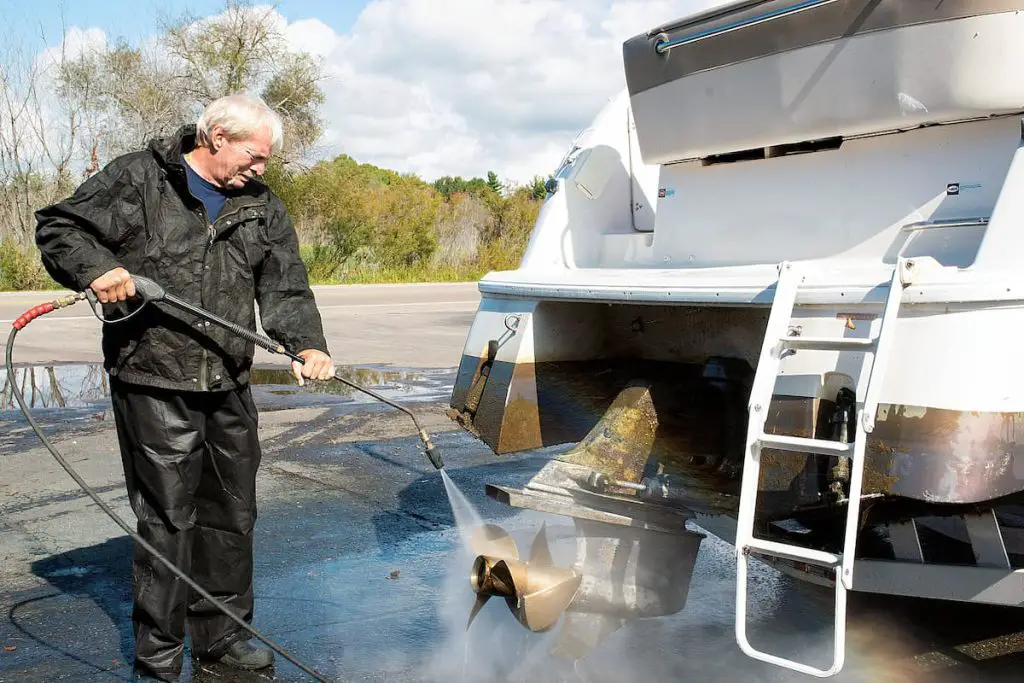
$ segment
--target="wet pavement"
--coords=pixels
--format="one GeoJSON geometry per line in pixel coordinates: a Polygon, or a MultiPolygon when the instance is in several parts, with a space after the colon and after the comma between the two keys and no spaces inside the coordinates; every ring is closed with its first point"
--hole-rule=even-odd
{"type": "MultiPolygon", "coordinates": [[[[747,658],[736,647],[733,629],[735,571],[731,547],[710,536],[703,544],[686,609],[676,616],[630,623],[577,663],[566,663],[546,654],[557,633],[530,634],[517,624],[501,601],[490,601],[467,632],[465,626],[473,600],[468,581],[469,565],[440,474],[429,465],[407,417],[337,383],[297,388],[282,369],[268,369],[255,378],[265,451],[256,534],[256,627],[329,679],[341,681],[800,681],[806,678],[747,658]]],[[[2,394],[0,400],[0,461],[7,465],[0,490],[0,527],[4,540],[4,584],[0,591],[0,682],[131,680],[130,540],[46,463],[48,456],[2,394]],[[23,561],[27,577],[16,576],[23,561]]],[[[837,681],[1019,681],[1024,643],[1018,611],[852,596],[847,666],[837,681]]],[[[442,416],[454,371],[346,367],[347,375],[418,410],[446,460],[446,471],[484,519],[507,528],[523,549],[544,521],[557,564],[573,554],[573,530],[569,519],[509,509],[484,496],[484,483],[522,486],[558,449],[498,458],[442,416]]],[[[88,365],[41,368],[17,379],[28,395],[36,385],[35,414],[106,497],[127,511],[118,473],[103,373],[88,365]]],[[[831,595],[754,564],[751,633],[757,646],[822,665],[831,652],[831,595]]],[[[182,681],[305,681],[310,679],[280,657],[271,673],[237,674],[213,666],[189,664],[182,681]]]]}
{"type": "MultiPolygon", "coordinates": [[[[8,378],[6,369],[0,366],[0,417],[12,417],[4,413],[19,410],[12,392],[12,383],[19,388],[31,410],[44,412],[59,409],[63,420],[108,408],[110,394],[108,378],[100,362],[15,366],[13,378],[8,378]]],[[[341,382],[316,382],[303,387],[297,386],[290,370],[284,364],[272,365],[257,365],[250,374],[255,397],[262,410],[359,403],[376,405],[377,401],[369,395],[341,382]]],[[[449,395],[455,378],[455,369],[410,369],[368,365],[359,367],[341,366],[337,371],[341,377],[368,388],[389,399],[405,403],[425,400],[442,401],[449,395]]]]}

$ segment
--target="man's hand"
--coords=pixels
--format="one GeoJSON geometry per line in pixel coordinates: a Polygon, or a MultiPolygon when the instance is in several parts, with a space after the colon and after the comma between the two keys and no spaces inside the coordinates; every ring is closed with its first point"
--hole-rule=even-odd
{"type": "Polygon", "coordinates": [[[304,364],[292,360],[292,369],[299,386],[304,386],[304,378],[320,380],[327,380],[332,378],[336,371],[334,364],[328,355],[318,350],[310,349],[295,354],[304,359],[304,364]]]}
{"type": "Polygon", "coordinates": [[[135,296],[136,292],[134,283],[128,271],[120,266],[96,278],[89,286],[95,293],[100,303],[112,303],[122,301],[135,296]]]}

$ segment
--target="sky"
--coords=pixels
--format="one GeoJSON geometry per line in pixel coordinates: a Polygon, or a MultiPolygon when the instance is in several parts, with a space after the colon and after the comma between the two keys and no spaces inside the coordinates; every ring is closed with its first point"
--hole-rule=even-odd
{"type": "MultiPolygon", "coordinates": [[[[278,0],[276,10],[286,23],[290,43],[323,59],[325,77],[323,156],[347,153],[355,159],[434,180],[441,175],[482,176],[492,169],[504,180],[520,183],[552,172],[579,131],[587,126],[605,103],[625,86],[621,61],[621,42],[636,34],[695,11],[722,3],[716,0],[278,0]]],[[[60,46],[62,14],[71,39],[111,43],[120,37],[134,43],[152,36],[158,29],[161,12],[175,18],[187,11],[196,16],[216,15],[224,6],[221,0],[0,0],[0,19],[7,28],[4,33],[39,51],[60,46]]]]}

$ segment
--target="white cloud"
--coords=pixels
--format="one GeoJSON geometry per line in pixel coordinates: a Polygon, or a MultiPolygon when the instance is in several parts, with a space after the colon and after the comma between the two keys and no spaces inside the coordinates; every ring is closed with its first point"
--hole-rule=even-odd
{"type": "MultiPolygon", "coordinates": [[[[520,182],[551,172],[567,150],[572,139],[624,85],[621,51],[624,39],[690,13],[719,4],[724,0],[417,0],[371,0],[348,32],[341,35],[315,16],[290,23],[270,6],[253,7],[283,28],[290,46],[322,58],[325,66],[324,136],[318,148],[325,157],[345,153],[359,160],[434,180],[441,175],[483,176],[491,169],[504,179],[520,182]]],[[[64,48],[73,55],[107,43],[101,30],[70,28],[64,48]]],[[[57,46],[38,54],[39,64],[49,66],[60,54],[57,46]]],[[[150,52],[163,53],[152,37],[144,43],[150,52]]]]}
{"type": "Polygon", "coordinates": [[[292,46],[316,56],[322,57],[331,53],[337,45],[340,39],[333,29],[318,19],[312,18],[297,21],[287,25],[285,29],[286,37],[292,46]]]}
{"type": "MultiPolygon", "coordinates": [[[[98,28],[88,28],[70,27],[65,36],[63,42],[64,57],[68,59],[75,59],[92,50],[105,48],[107,44],[107,37],[104,31],[98,28]]],[[[60,61],[61,46],[49,48],[42,53],[41,59],[51,65],[55,65],[60,61]]]]}
{"type": "Polygon", "coordinates": [[[418,174],[429,180],[445,174],[482,177],[489,169],[518,183],[549,172],[561,158],[576,132],[586,126],[604,103],[624,85],[621,57],[623,40],[685,14],[721,3],[715,0],[495,0],[485,3],[474,0],[375,0],[366,7],[348,34],[339,35],[317,20],[298,22],[289,26],[289,36],[296,46],[324,57],[327,75],[324,148],[331,154],[346,153],[361,161],[418,174]]]}

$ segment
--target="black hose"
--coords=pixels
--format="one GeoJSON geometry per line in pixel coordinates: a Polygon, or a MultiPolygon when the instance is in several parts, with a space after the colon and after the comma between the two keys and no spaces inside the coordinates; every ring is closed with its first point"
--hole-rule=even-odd
{"type": "Polygon", "coordinates": [[[284,658],[321,683],[332,683],[331,681],[296,659],[230,610],[200,586],[138,534],[111,509],[65,460],[58,450],[49,441],[32,417],[21,391],[14,380],[13,357],[14,342],[20,327],[14,326],[11,331],[6,346],[6,369],[11,382],[13,394],[32,429],[55,459],[90,498],[138,544],[154,556],[179,578],[235,622],[284,658]]]}

